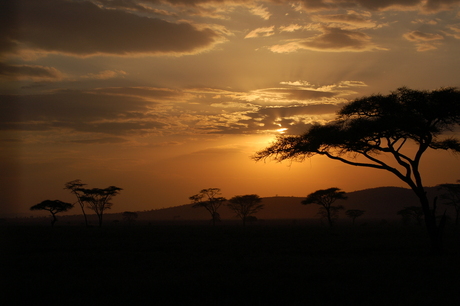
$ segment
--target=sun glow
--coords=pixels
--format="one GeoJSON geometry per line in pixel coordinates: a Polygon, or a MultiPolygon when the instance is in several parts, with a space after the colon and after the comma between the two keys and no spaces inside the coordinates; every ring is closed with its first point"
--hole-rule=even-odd
{"type": "Polygon", "coordinates": [[[284,134],[287,129],[288,128],[282,128],[275,130],[281,134],[284,134]]]}

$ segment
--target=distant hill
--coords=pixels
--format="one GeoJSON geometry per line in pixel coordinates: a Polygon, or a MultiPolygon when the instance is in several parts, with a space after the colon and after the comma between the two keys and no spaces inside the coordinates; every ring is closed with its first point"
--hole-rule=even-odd
{"type": "MultiPolygon", "coordinates": [[[[419,206],[419,201],[411,189],[396,187],[380,187],[347,193],[348,200],[337,200],[336,205],[342,205],[347,209],[360,209],[366,211],[365,218],[393,219],[398,218],[397,212],[407,206],[419,206]]],[[[256,216],[260,219],[296,219],[313,218],[316,216],[319,206],[314,204],[308,205],[302,205],[301,202],[306,197],[267,197],[262,200],[264,207],[256,216]]],[[[210,219],[209,213],[205,209],[193,208],[191,204],[162,209],[143,212],[139,212],[139,220],[203,220],[210,219]]],[[[222,219],[234,219],[234,213],[225,207],[221,207],[219,211],[222,219]]],[[[436,188],[430,186],[427,190],[429,196],[434,197],[437,193],[436,188]]]]}
{"type": "MultiPolygon", "coordinates": [[[[351,192],[347,193],[348,200],[339,200],[334,204],[342,205],[347,209],[360,209],[366,211],[362,218],[383,219],[388,220],[399,219],[397,212],[407,206],[420,206],[419,202],[412,190],[406,188],[396,187],[380,187],[351,192]]],[[[255,216],[259,219],[300,219],[315,218],[318,211],[319,206],[315,204],[307,205],[302,205],[301,202],[306,197],[295,197],[277,196],[263,198],[262,203],[266,206],[255,216]]],[[[204,208],[193,208],[191,203],[179,206],[153,210],[137,212],[139,221],[160,221],[183,220],[210,220],[210,215],[204,208]]],[[[233,212],[223,205],[219,210],[222,219],[232,220],[236,219],[233,212]]],[[[60,216],[61,222],[82,222],[82,216],[78,215],[73,215],[69,216],[60,216]]],[[[104,214],[105,223],[116,220],[122,221],[121,213],[115,214],[104,214]]],[[[438,192],[435,187],[428,187],[426,189],[431,202],[438,192]]],[[[442,213],[448,206],[439,205],[439,213],[442,213]]],[[[96,224],[96,219],[94,215],[90,215],[89,219],[96,224]]],[[[342,211],[340,217],[344,219],[344,214],[342,211]]]]}

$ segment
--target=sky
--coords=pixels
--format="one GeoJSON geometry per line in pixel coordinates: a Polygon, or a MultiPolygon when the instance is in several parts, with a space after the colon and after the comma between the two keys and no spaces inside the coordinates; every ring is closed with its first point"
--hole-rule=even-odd
{"type": "MultiPolygon", "coordinates": [[[[281,134],[301,134],[313,123],[326,123],[333,118],[342,105],[357,98],[375,93],[387,94],[403,85],[413,89],[430,90],[448,86],[460,87],[460,0],[304,0],[300,1],[268,0],[7,0],[0,3],[0,217],[18,213],[33,215],[28,208],[46,199],[75,202],[73,196],[63,188],[66,182],[79,179],[89,187],[103,188],[113,185],[124,189],[113,200],[112,212],[139,211],[188,204],[190,197],[205,188],[220,188],[225,198],[252,193],[261,196],[306,196],[314,190],[337,187],[347,192],[382,186],[406,186],[391,174],[379,170],[354,167],[316,156],[303,162],[255,162],[251,156],[269,145],[281,134]]],[[[460,177],[460,160],[448,152],[428,152],[421,163],[425,186],[456,182],[460,177]]]]}

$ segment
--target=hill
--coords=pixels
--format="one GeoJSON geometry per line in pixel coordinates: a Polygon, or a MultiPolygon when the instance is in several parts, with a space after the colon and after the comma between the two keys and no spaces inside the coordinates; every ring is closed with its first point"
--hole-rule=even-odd
{"type": "MultiPolygon", "coordinates": [[[[419,206],[419,200],[410,189],[398,187],[380,187],[347,193],[348,200],[337,200],[336,205],[342,205],[347,209],[360,209],[366,211],[365,218],[393,219],[398,218],[397,212],[407,206],[419,206]]],[[[262,198],[264,209],[257,213],[258,219],[295,219],[314,218],[318,210],[318,205],[300,205],[304,197],[284,197],[278,196],[262,198]]],[[[139,220],[205,220],[210,218],[208,212],[204,209],[194,209],[191,204],[144,212],[139,212],[139,220]]],[[[221,207],[219,211],[222,219],[234,219],[234,213],[225,207],[221,207]]],[[[427,188],[428,195],[433,198],[437,193],[435,187],[427,188]]]]}
{"type": "MultiPolygon", "coordinates": [[[[375,188],[357,191],[347,193],[348,199],[336,201],[336,205],[342,205],[347,209],[360,209],[366,211],[365,218],[391,219],[399,218],[397,212],[407,206],[419,206],[419,200],[410,189],[398,187],[379,187],[375,188]]],[[[300,205],[304,197],[287,197],[277,196],[263,198],[264,209],[257,214],[258,219],[296,219],[315,218],[318,210],[318,205],[300,205]]],[[[138,212],[139,220],[205,220],[210,219],[209,213],[204,209],[193,208],[191,203],[179,206],[142,212],[138,212]]],[[[235,219],[234,213],[225,207],[221,207],[219,211],[222,219],[235,219]]],[[[433,199],[438,193],[435,187],[428,187],[427,191],[430,198],[433,199]]]]}
{"type": "MultiPolygon", "coordinates": [[[[347,193],[348,200],[339,200],[334,204],[342,205],[347,209],[359,209],[367,211],[361,219],[371,219],[386,220],[399,219],[397,212],[407,206],[420,206],[419,202],[412,190],[406,188],[396,187],[380,187],[351,192],[347,193]]],[[[302,205],[301,202],[306,197],[275,196],[277,197],[266,197],[261,200],[265,207],[256,215],[258,219],[268,220],[279,219],[301,219],[316,218],[319,206],[314,204],[310,205],[302,205]]],[[[187,220],[210,220],[210,215],[205,209],[193,208],[191,203],[178,206],[147,211],[138,211],[138,221],[164,221],[187,220]]],[[[233,212],[223,205],[219,210],[222,220],[236,220],[233,212]]],[[[61,216],[62,223],[66,222],[71,223],[78,222],[82,222],[82,215],[70,215],[68,216],[61,216]]],[[[104,215],[104,222],[112,222],[116,220],[122,221],[121,213],[117,213],[111,214],[109,213],[104,215]]],[[[426,190],[431,201],[439,193],[435,187],[428,187],[426,190]]],[[[95,215],[88,215],[89,219],[92,223],[96,223],[96,219],[95,215]]],[[[439,213],[441,213],[448,207],[440,204],[439,213]]],[[[340,212],[340,218],[344,218],[344,212],[340,212]]],[[[448,208],[448,213],[453,213],[452,208],[448,208]]],[[[37,221],[40,218],[33,218],[37,221]]]]}

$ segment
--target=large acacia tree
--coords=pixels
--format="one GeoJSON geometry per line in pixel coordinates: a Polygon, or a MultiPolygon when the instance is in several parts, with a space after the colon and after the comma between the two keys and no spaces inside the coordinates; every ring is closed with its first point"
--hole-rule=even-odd
{"type": "Polygon", "coordinates": [[[286,135],[281,136],[272,145],[254,155],[255,160],[270,158],[280,161],[285,160],[301,160],[316,155],[324,155],[331,159],[355,166],[374,168],[391,172],[410,187],[419,199],[433,250],[440,251],[442,244],[442,222],[437,223],[436,214],[436,202],[431,203],[427,196],[420,171],[421,158],[428,149],[441,150],[449,150],[460,153],[460,141],[453,136],[452,130],[460,124],[460,91],[456,88],[443,88],[431,91],[414,90],[403,87],[387,95],[376,94],[357,99],[347,104],[338,112],[335,120],[323,125],[315,124],[304,134],[292,136],[286,135]]]}

